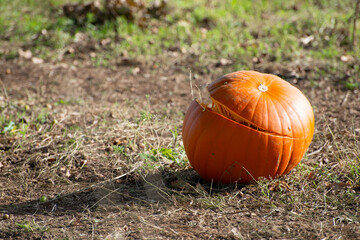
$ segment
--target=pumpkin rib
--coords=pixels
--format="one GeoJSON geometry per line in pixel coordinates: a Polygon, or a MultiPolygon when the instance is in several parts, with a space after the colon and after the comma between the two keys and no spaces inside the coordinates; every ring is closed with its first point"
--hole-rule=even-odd
{"type": "MultiPolygon", "coordinates": [[[[212,111],[212,109],[207,107],[206,109],[222,117],[223,118],[224,118],[237,124],[253,130],[256,131],[272,136],[282,137],[285,138],[291,139],[295,139],[297,138],[285,135],[278,134],[274,132],[260,131],[258,129],[250,127],[245,124],[242,124],[232,119],[228,118],[225,116],[214,111],[212,111]]],[[[225,105],[224,107],[226,107],[225,105]]],[[[254,126],[256,126],[255,124],[254,126]]]]}
{"type": "MultiPolygon", "coordinates": [[[[286,103],[285,101],[284,104],[286,104],[295,114],[297,120],[301,127],[303,139],[306,139],[307,137],[307,136],[304,123],[303,123],[302,119],[298,114],[298,112],[293,109],[293,105],[292,107],[291,105],[286,103]]],[[[283,103],[279,102],[281,106],[282,105],[283,107],[283,103]]],[[[288,112],[285,113],[288,115],[288,112]]]]}
{"type": "MultiPolygon", "coordinates": [[[[306,136],[305,125],[303,122],[303,118],[300,116],[299,115],[298,111],[295,111],[294,107],[293,106],[293,105],[287,103],[287,101],[285,99],[282,101],[279,100],[279,97],[275,98],[277,99],[279,104],[285,109],[287,108],[284,108],[284,104],[286,104],[287,107],[291,109],[294,114],[295,112],[296,118],[298,121],[299,124],[300,122],[302,132],[302,136],[306,136]]],[[[304,97],[302,96],[297,96],[300,97],[304,97]]],[[[304,99],[304,100],[308,101],[305,99],[304,99]]],[[[308,113],[307,116],[309,116],[308,113]]],[[[296,92],[299,93],[301,92],[296,92]]],[[[288,115],[287,111],[286,112],[288,115]]]]}
{"type": "Polygon", "coordinates": [[[213,104],[215,104],[215,107],[220,107],[220,109],[214,108],[216,109],[211,109],[215,112],[216,112],[225,117],[241,124],[244,125],[250,126],[251,128],[260,130],[265,132],[266,130],[254,124],[250,121],[242,117],[224,105],[219,102],[215,100],[213,100],[213,104]],[[219,112],[220,111],[222,112],[219,112]]]}
{"type": "MultiPolygon", "coordinates": [[[[190,113],[187,118],[184,119],[183,130],[184,134],[183,135],[183,141],[188,142],[190,141],[187,141],[187,137],[191,134],[186,134],[194,132],[192,130],[193,125],[197,122],[193,120],[193,116],[196,112],[195,109],[190,108],[192,107],[191,105],[187,113],[191,112],[190,113]],[[187,123],[190,119],[192,120],[190,124],[187,124],[187,123]]],[[[198,115],[197,113],[195,117],[200,117],[199,113],[198,115]]],[[[186,145],[183,146],[186,147],[186,145]]]]}
{"type": "Polygon", "coordinates": [[[244,178],[245,178],[248,171],[241,160],[241,156],[238,156],[236,150],[241,149],[242,151],[242,156],[247,156],[250,148],[250,141],[245,142],[246,146],[240,146],[235,143],[239,142],[239,136],[242,135],[246,139],[251,137],[249,133],[253,129],[244,129],[242,124],[238,128],[234,129],[232,138],[229,138],[230,141],[228,154],[226,162],[222,171],[221,177],[221,181],[229,182],[233,182],[237,181],[240,182],[244,182],[244,178]],[[244,136],[248,136],[247,138],[244,136]],[[240,162],[239,160],[240,157],[240,162]]]}
{"type": "Polygon", "coordinates": [[[242,125],[246,126],[258,131],[266,133],[270,135],[272,135],[290,138],[294,138],[295,137],[291,136],[284,134],[284,135],[269,131],[263,128],[256,125],[252,122],[240,116],[224,105],[220,103],[215,100],[213,100],[213,104],[214,104],[220,107],[222,112],[228,112],[232,114],[227,114],[225,115],[221,113],[220,113],[212,108],[206,108],[213,112],[222,116],[239,124],[242,125]],[[235,116],[243,121],[241,121],[237,120],[233,118],[235,116]]]}
{"type": "MultiPolygon", "coordinates": [[[[243,79],[241,78],[233,78],[225,77],[226,75],[225,76],[216,80],[216,82],[220,82],[224,81],[224,83],[220,84],[217,85],[216,84],[210,85],[207,86],[208,90],[211,97],[211,99],[215,99],[216,101],[220,103],[220,101],[214,98],[216,97],[212,96],[214,95],[213,91],[217,92],[219,88],[223,88],[225,82],[228,82],[226,85],[227,88],[233,90],[234,92],[238,91],[236,90],[237,88],[233,85],[237,83],[236,82],[235,80],[239,81],[243,81],[243,79]],[[213,85],[215,85],[217,86],[215,88],[213,85]]],[[[245,98],[249,97],[248,101],[247,102],[242,108],[241,110],[237,108],[239,104],[238,104],[232,107],[236,108],[238,113],[236,114],[240,116],[242,112],[246,109],[249,103],[251,103],[256,96],[252,96],[251,94],[247,94],[245,98]]],[[[235,113],[235,112],[233,109],[232,111],[235,113]]],[[[223,103],[220,104],[224,105],[223,103]]]]}
{"type": "Polygon", "coordinates": [[[268,101],[266,96],[262,95],[260,97],[260,102],[262,99],[263,104],[264,108],[263,106],[264,112],[261,114],[265,114],[263,115],[267,116],[265,121],[262,122],[265,122],[260,125],[266,124],[264,126],[265,129],[269,129],[270,123],[269,125],[270,118],[268,116],[268,104],[267,106],[268,102],[267,104],[268,101]]]}
{"type": "MultiPolygon", "coordinates": [[[[228,163],[234,160],[229,156],[231,152],[229,151],[232,149],[230,149],[234,143],[234,142],[231,141],[231,144],[227,144],[226,147],[224,159],[224,161],[222,165],[222,169],[220,179],[221,180],[226,172],[227,166],[230,164],[228,163]]],[[[235,131],[232,131],[229,137],[227,138],[232,139],[233,139],[235,134],[235,131]]]]}
{"type": "MultiPolygon", "coordinates": [[[[268,99],[269,101],[272,105],[275,110],[276,115],[274,116],[277,116],[278,124],[280,126],[281,132],[284,132],[283,124],[282,124],[279,113],[275,104],[272,98],[269,97],[268,99]]],[[[284,156],[283,156],[285,144],[284,143],[284,139],[281,139],[282,143],[281,146],[282,144],[281,153],[280,151],[279,156],[277,162],[278,160],[277,166],[275,170],[275,177],[278,173],[278,171],[280,167],[280,163],[283,161],[279,161],[279,157],[281,159],[283,159],[284,156]]],[[[269,120],[271,119],[269,118],[268,118],[269,120]]]]}
{"type": "MultiPolygon", "coordinates": [[[[193,156],[195,160],[199,154],[200,153],[201,158],[205,158],[209,159],[209,156],[203,157],[205,156],[201,156],[202,150],[201,152],[202,148],[201,147],[204,142],[209,141],[209,139],[215,139],[213,138],[207,138],[209,137],[204,138],[204,135],[211,135],[212,131],[211,130],[209,131],[208,127],[212,125],[214,121],[213,117],[208,118],[206,126],[202,124],[203,112],[200,112],[202,113],[198,115],[202,117],[201,118],[199,117],[196,122],[196,125],[200,124],[201,126],[201,130],[197,135],[197,141],[194,148],[193,152],[193,156]]],[[[195,161],[197,162],[193,164],[194,169],[199,169],[197,164],[205,164],[202,162],[195,161]]],[[[206,164],[206,166],[201,166],[202,171],[206,173],[208,168],[209,164],[206,164]]],[[[198,106],[196,107],[202,107],[200,103],[198,102],[197,101],[198,106]]],[[[212,140],[209,145],[213,146],[213,144],[212,140]]],[[[205,175],[204,178],[208,178],[205,175]]],[[[209,161],[204,162],[209,163],[209,161]]],[[[207,154],[211,154],[211,152],[207,154]]],[[[206,107],[205,110],[206,112],[206,107]]]]}
{"type": "MultiPolygon", "coordinates": [[[[192,104],[191,104],[185,115],[182,129],[182,136],[183,142],[188,142],[187,139],[187,135],[188,137],[190,132],[191,133],[189,130],[189,129],[191,125],[189,125],[188,126],[187,121],[189,121],[189,118],[190,120],[194,111],[190,111],[192,110],[192,104]]],[[[185,148],[185,143],[184,146],[185,148]]]]}
{"type": "MultiPolygon", "coordinates": [[[[277,175],[279,176],[283,174],[287,168],[288,166],[288,162],[291,160],[292,156],[292,152],[291,150],[287,153],[285,150],[284,152],[285,145],[284,143],[282,151],[282,157],[283,161],[280,163],[276,172],[277,175]],[[281,163],[285,163],[286,164],[281,164],[281,163]],[[285,158],[285,162],[284,160],[285,158]]],[[[293,147],[293,141],[291,141],[290,145],[290,149],[294,148],[293,147]]]]}
{"type": "MultiPolygon", "coordinates": [[[[195,145],[194,143],[193,154],[194,159],[196,159],[196,157],[200,147],[201,147],[201,140],[204,134],[206,134],[208,130],[207,128],[201,126],[201,118],[203,118],[202,114],[199,114],[200,117],[198,118],[196,122],[196,126],[199,127],[198,125],[200,125],[201,130],[196,136],[198,140],[197,141],[195,145]]],[[[199,168],[198,164],[200,164],[201,163],[196,161],[193,166],[195,170],[199,168]]],[[[210,119],[209,122],[212,122],[212,119],[210,119]]]]}
{"type": "MultiPolygon", "coordinates": [[[[214,136],[214,140],[210,146],[210,149],[214,150],[219,148],[217,142],[224,138],[221,136],[224,135],[224,131],[220,131],[215,134],[214,136]]],[[[205,168],[205,172],[209,173],[208,174],[209,176],[210,171],[212,171],[214,170],[212,165],[208,164],[205,168]]],[[[222,129],[226,129],[224,128],[228,123],[224,121],[220,121],[221,125],[217,128],[222,129]]],[[[210,155],[211,154],[214,152],[212,151],[211,150],[209,155],[208,158],[209,160],[211,156],[210,155]]],[[[210,179],[211,179],[211,177],[207,177],[210,179]]],[[[223,151],[224,153],[224,148],[223,151]]],[[[214,163],[216,162],[211,162],[214,163]]],[[[210,175],[212,175],[211,173],[210,175]]]]}
{"type": "MultiPolygon", "coordinates": [[[[213,155],[216,157],[216,155],[213,151],[219,149],[216,145],[217,141],[222,138],[218,137],[224,132],[220,131],[215,133],[208,128],[215,124],[216,124],[216,129],[223,129],[225,124],[229,124],[225,121],[217,121],[216,116],[209,115],[207,116],[208,122],[207,120],[207,125],[203,126],[202,130],[197,139],[196,148],[194,151],[194,158],[202,159],[206,159],[206,161],[199,161],[195,164],[193,166],[195,170],[199,170],[199,166],[196,164],[207,164],[205,165],[201,165],[201,172],[203,172],[203,177],[206,179],[210,179],[212,178],[207,176],[209,176],[209,172],[213,172],[214,168],[211,164],[214,164],[214,162],[208,160],[212,159],[213,155]],[[204,154],[201,147],[204,143],[208,143],[209,149],[212,149],[204,154]],[[210,141],[209,143],[209,139],[213,139],[210,141]]],[[[208,112],[204,113],[208,115],[208,112]]]]}
{"type": "MultiPolygon", "coordinates": [[[[294,109],[284,101],[279,101],[277,98],[277,101],[282,108],[284,109],[284,113],[288,118],[289,119],[291,119],[289,115],[288,111],[285,111],[286,107],[285,109],[284,104],[285,104],[295,113],[296,117],[296,119],[300,124],[302,132],[302,136],[304,136],[304,127],[296,111],[294,111],[294,109]]],[[[287,164],[281,174],[286,173],[290,170],[287,169],[291,168],[292,164],[293,154],[294,148],[293,144],[295,143],[292,143],[291,145],[290,158],[288,162],[287,160],[287,164]]],[[[302,144],[301,151],[298,152],[303,152],[303,148],[305,143],[304,141],[301,141],[302,144]]],[[[293,121],[291,121],[290,120],[292,132],[293,130],[293,121]]],[[[300,157],[300,161],[302,159],[303,155],[300,157]]],[[[304,137],[303,139],[305,139],[304,137]]]]}
{"type": "MultiPolygon", "coordinates": [[[[242,108],[238,115],[241,115],[246,108],[247,110],[248,105],[257,97],[259,96],[254,95],[256,96],[251,96],[251,97],[248,101],[242,108]]],[[[236,108],[238,105],[240,104],[236,105],[236,108]]]]}
{"type": "MultiPolygon", "coordinates": [[[[231,179],[232,175],[232,169],[234,168],[233,164],[234,160],[233,152],[239,148],[238,141],[232,141],[238,136],[237,133],[238,129],[236,130],[232,130],[231,127],[226,127],[230,130],[227,131],[230,131],[230,135],[228,136],[229,142],[230,143],[226,145],[225,149],[225,155],[222,162],[221,170],[220,181],[227,181],[227,178],[229,182],[233,181],[237,181],[237,179],[231,179]]],[[[224,134],[226,133],[225,131],[224,134]]]]}
{"type": "MultiPolygon", "coordinates": [[[[275,114],[277,121],[276,125],[278,125],[281,130],[282,134],[284,131],[283,124],[282,124],[280,116],[275,104],[271,97],[268,98],[269,105],[267,106],[270,106],[271,105],[274,110],[273,111],[273,112],[277,113],[275,114]]],[[[269,110],[268,112],[272,111],[271,110],[272,109],[268,109],[269,110]]],[[[268,121],[269,121],[270,121],[270,118],[268,118],[268,121]]],[[[268,122],[268,126],[271,124],[268,122]]]]}
{"type": "Polygon", "coordinates": [[[256,97],[256,102],[252,112],[252,114],[249,121],[252,122],[254,121],[252,121],[256,112],[257,107],[260,99],[260,96],[258,95],[256,95],[257,99],[256,97]]]}
{"type": "MultiPolygon", "coordinates": [[[[261,151],[262,149],[262,147],[266,149],[268,148],[269,142],[269,136],[264,136],[264,146],[262,146],[259,144],[258,143],[258,148],[256,151],[257,154],[260,155],[262,154],[259,154],[263,152],[264,156],[259,158],[258,166],[253,173],[253,175],[258,176],[262,176],[265,171],[266,166],[267,167],[268,153],[270,152],[266,151],[261,151]]],[[[266,177],[268,176],[263,176],[266,177]]]]}
{"type": "Polygon", "coordinates": [[[182,139],[188,143],[189,144],[183,144],[185,149],[188,154],[188,158],[190,161],[192,166],[195,168],[194,164],[196,164],[191,160],[195,158],[194,157],[196,150],[197,144],[192,144],[191,139],[195,137],[198,137],[201,133],[202,127],[201,129],[198,125],[199,120],[202,116],[201,111],[199,115],[199,111],[198,108],[201,107],[198,101],[194,100],[190,106],[194,105],[192,109],[188,109],[193,111],[190,112],[190,117],[189,117],[187,122],[184,123],[186,126],[188,123],[188,121],[192,120],[191,121],[189,125],[190,126],[188,131],[190,133],[186,139],[182,139]],[[193,127],[194,128],[196,129],[194,131],[193,127]],[[192,116],[195,115],[195,117],[192,116]]]}
{"type": "MultiPolygon", "coordinates": [[[[294,145],[295,144],[291,144],[290,149],[290,158],[288,162],[287,160],[287,165],[284,170],[282,174],[286,173],[285,174],[288,172],[289,166],[291,166],[291,160],[293,159],[294,145]]],[[[303,156],[299,157],[301,159],[302,157],[303,156]]]]}
{"type": "MultiPolygon", "coordinates": [[[[270,120],[267,116],[267,101],[266,96],[262,93],[260,93],[259,96],[258,100],[255,105],[254,108],[253,114],[251,118],[252,121],[255,114],[259,114],[263,116],[266,116],[266,120],[267,122],[270,120]]],[[[258,166],[254,172],[253,171],[253,175],[258,176],[262,176],[266,172],[268,156],[269,152],[265,151],[264,156],[259,158],[258,166]]],[[[269,137],[270,136],[266,135],[263,140],[264,148],[267,149],[269,144],[269,137]]],[[[259,154],[261,151],[262,146],[258,145],[258,149],[254,151],[259,154]]],[[[265,126],[263,122],[261,125],[266,127],[267,128],[268,128],[268,122],[267,125],[265,126]]],[[[284,136],[282,135],[277,135],[282,137],[284,136]]]]}
{"type": "Polygon", "coordinates": [[[274,172],[274,177],[276,177],[281,174],[278,173],[282,161],[284,158],[284,149],[285,145],[284,143],[284,139],[281,139],[281,143],[282,147],[280,152],[278,153],[277,164],[277,165],[274,172]]]}
{"type": "MultiPolygon", "coordinates": [[[[226,173],[227,171],[230,175],[230,181],[234,182],[235,181],[241,182],[248,181],[245,179],[249,178],[254,179],[253,175],[255,175],[251,172],[252,166],[246,166],[246,162],[242,162],[240,159],[238,162],[238,158],[237,155],[236,151],[231,151],[230,154],[230,159],[237,159],[232,165],[230,161],[227,165],[226,173]],[[237,175],[233,173],[235,171],[240,171],[237,175]]],[[[242,154],[244,156],[252,156],[248,154],[249,152],[252,148],[251,143],[253,143],[249,140],[250,141],[246,141],[246,146],[243,147],[242,154]]],[[[249,133],[253,131],[252,129],[249,129],[244,132],[245,133],[247,137],[244,139],[251,139],[252,135],[252,134],[249,133]]],[[[256,150],[255,153],[250,152],[251,155],[258,154],[260,153],[256,150]]],[[[237,136],[237,141],[239,137],[239,134],[235,134],[235,139],[237,136]]],[[[233,147],[232,150],[236,150],[239,148],[233,147]]],[[[254,163],[247,163],[251,165],[254,163]]]]}
{"type": "MultiPolygon", "coordinates": [[[[275,101],[279,104],[276,106],[280,106],[282,108],[283,116],[286,116],[287,119],[291,126],[290,126],[293,139],[297,137],[294,137],[294,133],[293,129],[294,131],[293,125],[294,125],[292,121],[291,120],[291,116],[290,118],[289,114],[283,104],[282,101],[276,98],[274,98],[273,101],[275,101]]],[[[283,128],[281,129],[286,129],[286,125],[285,128],[283,128]]],[[[277,113],[279,113],[278,110],[277,113]]]]}

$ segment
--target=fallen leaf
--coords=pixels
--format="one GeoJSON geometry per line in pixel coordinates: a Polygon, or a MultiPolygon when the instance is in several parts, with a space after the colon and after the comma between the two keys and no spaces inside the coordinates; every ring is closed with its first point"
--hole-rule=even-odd
{"type": "Polygon", "coordinates": [[[45,61],[43,59],[35,57],[33,57],[32,60],[33,63],[36,64],[41,64],[45,61]]]}
{"type": "Polygon", "coordinates": [[[115,138],[113,141],[113,145],[126,145],[128,142],[129,141],[125,138],[115,138]]]}
{"type": "Polygon", "coordinates": [[[189,186],[185,181],[181,180],[177,179],[179,180],[175,180],[171,182],[170,183],[171,188],[179,190],[192,190],[188,188],[190,187],[189,186]]]}
{"type": "Polygon", "coordinates": [[[285,190],[286,191],[292,191],[291,187],[284,181],[278,181],[280,182],[276,182],[270,185],[269,188],[270,191],[281,191],[285,190]]]}
{"type": "Polygon", "coordinates": [[[68,168],[65,173],[66,178],[67,177],[70,177],[71,175],[70,171],[69,170],[68,168]]]}
{"type": "Polygon", "coordinates": [[[254,57],[253,56],[252,62],[256,64],[264,62],[263,61],[263,59],[262,58],[254,57]]]}
{"type": "Polygon", "coordinates": [[[147,9],[147,13],[151,15],[151,16],[155,18],[159,18],[164,15],[166,15],[168,11],[167,6],[167,0],[155,0],[152,5],[147,9]]]}
{"type": "Polygon", "coordinates": [[[309,45],[310,42],[314,40],[314,36],[312,35],[308,36],[305,37],[301,38],[300,37],[300,42],[304,45],[306,46],[309,45]]]}
{"type": "Polygon", "coordinates": [[[111,43],[111,39],[109,38],[104,38],[106,39],[102,39],[100,42],[102,46],[105,46],[111,43]]]}
{"type": "Polygon", "coordinates": [[[233,64],[232,63],[232,62],[231,60],[222,58],[222,59],[219,60],[215,65],[215,67],[225,66],[233,64]]]}
{"type": "Polygon", "coordinates": [[[135,67],[132,71],[132,75],[134,75],[134,76],[138,74],[140,72],[140,68],[139,67],[135,67]]]}
{"type": "Polygon", "coordinates": [[[308,180],[315,180],[316,178],[316,177],[314,172],[310,172],[308,176],[307,177],[308,180]]]}
{"type": "Polygon", "coordinates": [[[353,57],[348,55],[344,55],[340,57],[340,60],[343,62],[351,62],[353,59],[353,57]]]}
{"type": "Polygon", "coordinates": [[[135,66],[140,64],[140,62],[138,60],[125,57],[123,58],[122,59],[120,64],[126,66],[135,66]]]}
{"type": "Polygon", "coordinates": [[[339,182],[341,183],[331,183],[326,185],[327,190],[328,189],[335,190],[340,190],[349,188],[351,186],[350,183],[345,183],[339,182]]]}
{"type": "Polygon", "coordinates": [[[46,160],[50,163],[52,163],[56,161],[56,158],[52,156],[50,158],[49,156],[46,160]]]}
{"type": "Polygon", "coordinates": [[[18,51],[19,56],[22,58],[27,59],[31,59],[32,57],[32,52],[29,50],[24,51],[24,50],[20,48],[18,51]]]}

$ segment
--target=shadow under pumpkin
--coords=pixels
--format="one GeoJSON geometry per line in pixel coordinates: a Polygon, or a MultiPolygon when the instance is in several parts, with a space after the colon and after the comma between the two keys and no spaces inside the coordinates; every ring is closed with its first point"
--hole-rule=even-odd
{"type": "Polygon", "coordinates": [[[208,182],[204,180],[192,169],[179,171],[172,171],[164,170],[161,172],[152,172],[145,176],[138,177],[134,174],[106,184],[75,191],[71,193],[63,195],[59,195],[49,199],[45,202],[40,202],[39,199],[23,202],[0,205],[0,212],[4,214],[17,215],[47,215],[60,216],[71,213],[80,213],[88,211],[96,211],[97,207],[108,206],[119,206],[129,204],[136,204],[150,207],[155,202],[164,204],[169,203],[181,195],[186,195],[196,197],[210,196],[217,193],[236,191],[245,185],[229,184],[224,185],[222,184],[208,182]]]}

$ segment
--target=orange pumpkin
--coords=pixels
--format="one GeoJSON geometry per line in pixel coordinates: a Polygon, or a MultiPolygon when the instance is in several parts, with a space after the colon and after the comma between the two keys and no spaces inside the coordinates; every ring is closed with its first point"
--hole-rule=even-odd
{"type": "Polygon", "coordinates": [[[310,145],[314,131],[314,116],[312,108],[306,97],[295,87],[275,75],[259,73],[254,71],[240,71],[225,75],[208,85],[208,89],[212,102],[209,106],[196,100],[192,102],[185,116],[182,131],[184,147],[191,165],[199,174],[203,178],[209,181],[228,183],[232,182],[247,183],[263,177],[268,179],[275,178],[287,173],[299,163],[310,145]]]}

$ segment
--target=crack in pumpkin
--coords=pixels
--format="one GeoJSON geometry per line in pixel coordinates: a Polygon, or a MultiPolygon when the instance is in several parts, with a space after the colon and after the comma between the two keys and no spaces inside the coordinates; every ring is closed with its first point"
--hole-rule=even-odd
{"type": "Polygon", "coordinates": [[[225,117],[234,121],[240,124],[248,127],[253,129],[257,131],[263,132],[272,135],[279,136],[288,138],[295,139],[294,137],[283,135],[273,132],[267,130],[263,128],[258,126],[242,117],[237,114],[222,104],[212,98],[211,97],[212,102],[210,107],[207,107],[209,110],[214,112],[225,117]]]}

